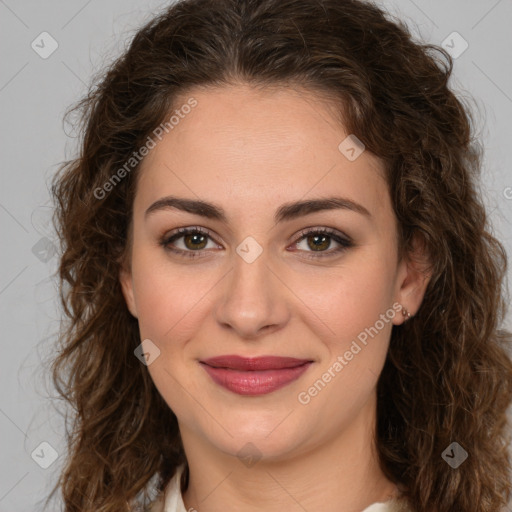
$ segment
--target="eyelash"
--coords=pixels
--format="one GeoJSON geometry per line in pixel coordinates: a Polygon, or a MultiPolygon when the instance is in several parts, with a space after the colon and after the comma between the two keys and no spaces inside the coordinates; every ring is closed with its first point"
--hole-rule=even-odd
{"type": "MultiPolygon", "coordinates": [[[[299,231],[299,237],[292,245],[296,245],[308,236],[313,235],[326,235],[341,246],[333,250],[316,252],[312,251],[306,251],[311,253],[307,258],[315,259],[328,257],[339,254],[346,250],[354,245],[351,239],[340,236],[338,232],[330,228],[307,228],[299,231]]],[[[190,234],[202,234],[212,239],[210,232],[200,227],[196,226],[194,227],[180,228],[168,235],[165,235],[160,241],[160,245],[167,250],[184,257],[193,258],[204,257],[203,253],[205,249],[193,251],[173,248],[170,244],[176,240],[190,234]]]]}

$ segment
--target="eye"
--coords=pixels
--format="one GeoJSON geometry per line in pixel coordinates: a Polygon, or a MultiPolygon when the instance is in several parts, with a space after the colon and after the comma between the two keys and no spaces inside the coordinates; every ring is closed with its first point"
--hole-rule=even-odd
{"type": "Polygon", "coordinates": [[[350,238],[343,235],[337,231],[330,228],[314,228],[301,231],[299,240],[292,245],[306,252],[311,252],[312,254],[307,255],[308,258],[318,258],[336,255],[346,250],[354,245],[350,238]],[[339,245],[335,249],[327,250],[331,247],[333,241],[339,245]]]}
{"type": "Polygon", "coordinates": [[[207,248],[208,240],[211,237],[210,232],[200,227],[188,227],[186,228],[180,228],[170,234],[164,236],[160,242],[160,243],[165,249],[183,256],[194,258],[205,256],[205,254],[201,252],[207,248]],[[176,247],[176,241],[181,239],[183,239],[181,242],[181,247],[176,247]]]}

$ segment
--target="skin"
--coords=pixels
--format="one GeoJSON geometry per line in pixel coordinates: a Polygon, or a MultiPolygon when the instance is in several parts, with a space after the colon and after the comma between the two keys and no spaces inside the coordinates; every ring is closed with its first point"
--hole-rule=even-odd
{"type": "Polygon", "coordinates": [[[399,311],[307,405],[298,402],[298,394],[309,389],[350,348],[352,341],[398,302],[414,316],[420,306],[428,281],[418,263],[427,260],[415,243],[417,262],[398,261],[396,221],[380,161],[367,150],[350,162],[337,147],[348,135],[335,117],[333,106],[312,92],[289,88],[258,90],[244,84],[223,87],[194,89],[182,99],[193,97],[199,102],[148,154],[141,165],[134,204],[129,259],[119,276],[129,311],[139,320],[141,340],[150,339],[161,353],[147,368],[157,388],[177,417],[190,470],[190,483],[183,496],[187,511],[191,506],[200,512],[301,510],[358,512],[375,502],[388,500],[397,489],[381,472],[375,453],[376,384],[386,358],[392,326],[405,321],[399,311]],[[263,396],[240,396],[215,384],[198,361],[223,354],[290,356],[315,361],[297,381],[263,396]],[[275,224],[274,211],[284,203],[341,195],[364,206],[371,216],[347,209],[324,210],[275,224]],[[155,201],[170,195],[214,203],[225,210],[227,223],[171,208],[144,213],[155,201]],[[179,227],[199,226],[210,231],[206,246],[196,239],[185,244],[184,236],[172,242],[177,249],[202,252],[204,257],[189,258],[172,253],[158,242],[179,227]],[[331,228],[350,238],[354,245],[336,254],[331,251],[340,246],[332,237],[322,246],[325,256],[314,259],[314,242],[298,233],[305,228],[331,228]],[[249,264],[235,250],[248,235],[256,239],[263,252],[249,264]],[[249,467],[236,454],[250,442],[258,461],[249,467]]]}

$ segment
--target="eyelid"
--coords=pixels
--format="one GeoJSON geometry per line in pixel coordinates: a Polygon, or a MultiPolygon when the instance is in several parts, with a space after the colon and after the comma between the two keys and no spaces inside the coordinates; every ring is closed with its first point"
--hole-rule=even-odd
{"type": "Polygon", "coordinates": [[[318,232],[323,233],[330,235],[335,236],[342,239],[347,242],[352,242],[351,238],[347,235],[340,231],[336,229],[328,227],[316,226],[312,226],[314,227],[309,227],[301,229],[298,233],[295,234],[293,238],[299,237],[299,239],[303,238],[309,234],[318,232]]]}

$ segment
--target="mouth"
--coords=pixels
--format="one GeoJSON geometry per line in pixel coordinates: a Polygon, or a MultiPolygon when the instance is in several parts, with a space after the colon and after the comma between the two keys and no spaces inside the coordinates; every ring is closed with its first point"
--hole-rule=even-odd
{"type": "Polygon", "coordinates": [[[289,384],[299,378],[313,364],[312,360],[287,357],[266,356],[253,358],[249,358],[233,355],[227,355],[201,360],[200,363],[215,383],[236,394],[253,396],[267,394],[277,390],[289,384]]]}

